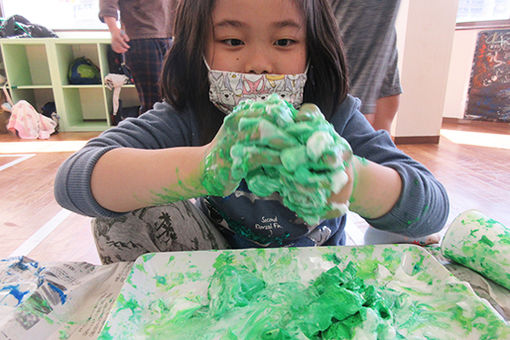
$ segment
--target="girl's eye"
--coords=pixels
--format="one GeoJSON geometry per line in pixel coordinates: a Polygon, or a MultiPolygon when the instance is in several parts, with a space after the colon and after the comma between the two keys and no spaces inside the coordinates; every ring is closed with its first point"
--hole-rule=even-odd
{"type": "Polygon", "coordinates": [[[275,44],[276,46],[281,47],[286,47],[291,45],[294,41],[290,39],[280,39],[275,42],[275,44]]]}
{"type": "Polygon", "coordinates": [[[238,39],[226,39],[222,41],[229,46],[237,47],[235,46],[240,46],[244,44],[243,41],[242,41],[238,39]]]}

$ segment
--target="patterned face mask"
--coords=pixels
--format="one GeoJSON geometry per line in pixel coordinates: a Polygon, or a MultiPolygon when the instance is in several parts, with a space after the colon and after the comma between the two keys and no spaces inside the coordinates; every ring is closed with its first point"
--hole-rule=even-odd
{"type": "Polygon", "coordinates": [[[304,73],[296,74],[254,74],[212,70],[204,59],[205,64],[208,70],[208,76],[210,84],[209,95],[210,101],[219,109],[226,114],[229,114],[241,101],[249,99],[256,100],[265,100],[270,94],[275,93],[288,102],[296,108],[300,107],[303,101],[303,92],[307,77],[308,66],[304,73]]]}

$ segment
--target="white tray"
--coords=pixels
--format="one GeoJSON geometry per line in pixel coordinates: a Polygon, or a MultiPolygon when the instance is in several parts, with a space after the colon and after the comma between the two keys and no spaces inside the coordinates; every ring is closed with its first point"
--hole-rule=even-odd
{"type": "Polygon", "coordinates": [[[467,283],[459,281],[428,253],[420,247],[412,245],[376,245],[375,246],[347,247],[284,248],[182,252],[146,254],[138,258],[121,291],[106,323],[100,338],[109,339],[157,339],[207,339],[212,338],[206,329],[200,329],[199,334],[189,334],[185,337],[150,333],[173,318],[177,312],[209,303],[207,293],[210,276],[217,270],[213,266],[219,256],[231,258],[233,264],[246,266],[250,271],[260,273],[266,282],[300,282],[306,286],[320,274],[336,265],[343,270],[351,260],[361,268],[357,275],[369,283],[386,290],[406,293],[405,303],[407,307],[400,310],[393,310],[395,330],[407,339],[421,339],[425,338],[444,339],[510,339],[510,328],[485,300],[480,299],[467,283]]]}

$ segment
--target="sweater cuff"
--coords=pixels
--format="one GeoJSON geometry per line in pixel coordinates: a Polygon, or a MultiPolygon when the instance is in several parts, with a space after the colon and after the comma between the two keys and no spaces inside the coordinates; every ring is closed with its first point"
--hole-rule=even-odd
{"type": "Polygon", "coordinates": [[[98,15],[99,19],[103,24],[104,22],[104,17],[113,17],[118,21],[119,18],[117,9],[112,8],[107,8],[101,10],[98,15]]]}
{"type": "Polygon", "coordinates": [[[66,181],[56,185],[55,197],[64,207],[80,214],[94,217],[98,216],[111,217],[115,217],[123,215],[123,213],[114,212],[104,208],[95,200],[91,190],[91,176],[94,168],[98,160],[107,152],[118,147],[118,146],[110,146],[112,147],[98,149],[94,148],[90,148],[87,152],[91,154],[87,157],[72,157],[65,162],[58,171],[69,174],[67,178],[61,175],[57,175],[56,180],[66,181]],[[70,202],[70,206],[66,206],[65,202],[70,202]],[[69,169],[74,167],[74,171],[69,169]],[[80,172],[76,169],[82,169],[80,172]]]}
{"type": "Polygon", "coordinates": [[[411,237],[417,237],[427,235],[431,233],[428,228],[424,231],[422,217],[427,214],[429,208],[425,203],[425,197],[428,197],[427,190],[420,178],[416,178],[417,174],[411,174],[397,163],[385,164],[385,165],[396,170],[400,176],[402,181],[402,189],[398,200],[388,213],[376,219],[365,219],[369,224],[381,230],[392,232],[411,237]]]}

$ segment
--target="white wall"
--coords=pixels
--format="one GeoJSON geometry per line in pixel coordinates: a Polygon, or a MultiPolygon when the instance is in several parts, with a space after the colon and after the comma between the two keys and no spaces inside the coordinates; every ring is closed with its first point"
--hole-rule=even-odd
{"type": "Polygon", "coordinates": [[[403,90],[399,110],[392,127],[392,135],[397,137],[438,136],[440,128],[445,105],[445,100],[452,48],[454,36],[458,0],[403,0],[397,22],[397,31],[400,63],[401,79],[403,90]]]}
{"type": "Polygon", "coordinates": [[[469,87],[471,73],[473,61],[478,34],[481,30],[460,30],[455,32],[450,64],[443,117],[454,118],[463,118],[467,101],[467,94],[469,87]]]}

